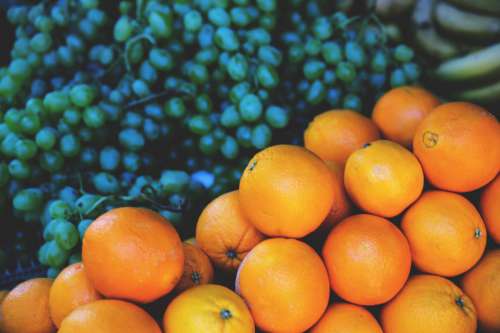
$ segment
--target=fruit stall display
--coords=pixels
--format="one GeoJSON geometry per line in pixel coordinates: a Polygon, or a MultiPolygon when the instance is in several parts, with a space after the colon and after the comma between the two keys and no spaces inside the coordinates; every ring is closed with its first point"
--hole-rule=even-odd
{"type": "Polygon", "coordinates": [[[143,0],[129,1],[61,0],[53,1],[5,1],[1,28],[7,32],[0,66],[0,208],[4,214],[0,227],[0,333],[203,332],[288,332],[484,333],[500,331],[500,125],[498,121],[500,16],[495,1],[378,0],[374,1],[272,0],[143,0]]]}

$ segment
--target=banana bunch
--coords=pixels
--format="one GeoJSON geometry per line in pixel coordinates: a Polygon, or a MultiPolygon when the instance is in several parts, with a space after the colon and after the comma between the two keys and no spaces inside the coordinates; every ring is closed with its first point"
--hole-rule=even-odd
{"type": "Polygon", "coordinates": [[[420,50],[438,64],[432,71],[430,77],[433,84],[446,95],[455,99],[470,101],[483,104],[491,104],[500,102],[500,0],[416,0],[412,15],[414,40],[420,50]]]}

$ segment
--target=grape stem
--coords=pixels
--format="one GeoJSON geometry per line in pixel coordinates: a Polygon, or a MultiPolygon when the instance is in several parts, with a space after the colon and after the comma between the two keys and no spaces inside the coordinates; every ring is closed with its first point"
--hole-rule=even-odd
{"type": "Polygon", "coordinates": [[[160,92],[161,93],[152,94],[141,99],[140,99],[133,101],[126,105],[124,109],[127,110],[138,106],[144,104],[146,104],[154,100],[167,96],[177,95],[178,91],[174,90],[167,90],[160,92]]]}
{"type": "Polygon", "coordinates": [[[146,40],[153,45],[157,45],[155,40],[151,35],[144,33],[136,36],[135,36],[128,41],[125,46],[125,50],[124,55],[125,65],[128,72],[131,72],[131,67],[129,59],[129,53],[131,49],[135,44],[136,43],[141,41],[142,40],[146,40]]]}
{"type": "Polygon", "coordinates": [[[137,20],[141,20],[142,18],[144,2],[144,0],[136,0],[136,16],[137,20]]]}

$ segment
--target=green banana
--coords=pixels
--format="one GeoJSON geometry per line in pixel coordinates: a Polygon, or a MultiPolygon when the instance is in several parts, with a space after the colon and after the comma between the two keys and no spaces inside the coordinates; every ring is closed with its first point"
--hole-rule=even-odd
{"type": "Polygon", "coordinates": [[[459,92],[455,95],[456,99],[479,103],[491,103],[500,101],[500,80],[498,82],[484,86],[480,87],[459,92]]]}
{"type": "Polygon", "coordinates": [[[464,11],[459,8],[444,2],[440,2],[436,4],[434,11],[434,16],[435,20],[440,27],[451,34],[477,39],[488,40],[494,39],[500,36],[500,18],[471,13],[464,11]]]}
{"type": "Polygon", "coordinates": [[[445,38],[438,33],[433,27],[430,26],[426,28],[418,28],[415,32],[414,39],[415,37],[415,42],[420,49],[428,55],[439,60],[445,60],[456,56],[461,53],[460,47],[455,43],[445,38]]]}
{"type": "Polygon", "coordinates": [[[449,2],[464,8],[474,11],[482,12],[486,14],[500,14],[500,1],[496,0],[446,0],[449,2]]]}
{"type": "Polygon", "coordinates": [[[412,15],[412,20],[414,24],[418,27],[420,27],[432,25],[432,12],[435,4],[435,0],[417,0],[415,4],[414,9],[412,15]]]}
{"type": "Polygon", "coordinates": [[[451,59],[439,65],[434,71],[433,76],[438,79],[451,82],[459,82],[469,80],[475,80],[486,79],[487,77],[494,76],[500,72],[500,43],[497,43],[477,51],[472,52],[462,57],[451,59]]]}
{"type": "Polygon", "coordinates": [[[442,61],[461,54],[469,48],[463,46],[459,43],[448,39],[440,34],[435,28],[432,21],[432,13],[436,0],[417,0],[412,15],[412,20],[415,26],[414,35],[415,42],[420,49],[429,56],[442,61]]]}

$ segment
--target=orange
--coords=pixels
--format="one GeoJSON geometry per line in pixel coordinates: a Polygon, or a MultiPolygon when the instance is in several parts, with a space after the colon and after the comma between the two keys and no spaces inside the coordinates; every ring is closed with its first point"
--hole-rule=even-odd
{"type": "Polygon", "coordinates": [[[407,147],[411,147],[414,135],[417,127],[424,118],[435,108],[440,104],[439,100],[427,90],[418,87],[406,86],[391,89],[386,93],[377,101],[372,114],[372,119],[382,133],[385,138],[407,147]]]}
{"type": "Polygon", "coordinates": [[[145,311],[134,304],[118,300],[100,300],[81,306],[76,309],[68,316],[64,319],[58,333],[120,333],[124,332],[143,333],[161,333],[159,326],[151,316],[145,311]]]}
{"type": "Polygon", "coordinates": [[[6,331],[3,320],[1,306],[4,299],[7,296],[8,292],[7,290],[0,290],[0,333],[5,333],[6,331]]]}
{"type": "Polygon", "coordinates": [[[463,291],[472,299],[476,309],[479,322],[488,332],[500,332],[500,249],[496,249],[486,254],[478,265],[464,275],[462,282],[463,291]]]}
{"type": "Polygon", "coordinates": [[[214,271],[212,265],[208,256],[197,246],[190,244],[185,241],[183,245],[185,259],[184,264],[184,272],[179,282],[176,287],[177,291],[183,291],[189,288],[202,284],[210,283],[213,279],[214,271]]]}
{"type": "Polygon", "coordinates": [[[236,270],[243,259],[252,248],[265,238],[250,222],[243,214],[239,200],[238,191],[234,191],[221,195],[208,204],[202,212],[198,220],[196,228],[196,243],[211,259],[215,265],[226,270],[236,270]]]}
{"type": "Polygon", "coordinates": [[[77,263],[67,267],[62,271],[59,274],[52,285],[49,296],[49,306],[52,319],[56,327],[60,327],[61,321],[75,309],[80,306],[101,299],[101,297],[89,280],[86,274],[82,263],[77,263]]]}
{"type": "Polygon", "coordinates": [[[6,333],[54,333],[56,329],[50,317],[49,306],[49,292],[52,284],[52,280],[44,278],[36,278],[21,283],[8,293],[2,303],[3,328],[6,330],[6,333]]]}
{"type": "Polygon", "coordinates": [[[333,290],[346,301],[361,305],[373,305],[382,304],[393,298],[403,286],[408,278],[411,266],[411,257],[409,245],[406,239],[399,229],[386,219],[372,215],[362,214],[348,217],[333,228],[324,244],[322,252],[324,260],[330,276],[330,284],[333,290]]]}
{"type": "Polygon", "coordinates": [[[377,321],[371,313],[362,307],[346,303],[337,303],[329,307],[321,319],[312,329],[309,333],[383,333],[382,329],[377,321]]]}
{"type": "Polygon", "coordinates": [[[399,144],[385,140],[379,140],[371,143],[353,153],[346,163],[344,179],[346,190],[353,201],[363,210],[369,213],[385,217],[393,217],[398,215],[419,197],[423,189],[424,181],[423,171],[416,157],[409,151],[399,144]]]}
{"type": "Polygon", "coordinates": [[[360,148],[365,144],[380,138],[379,130],[373,122],[368,118],[353,110],[332,110],[317,115],[309,125],[304,133],[304,139],[305,147],[313,152],[326,161],[331,161],[343,165],[351,153],[360,148]]]}
{"type": "Polygon", "coordinates": [[[279,236],[297,238],[304,237],[318,228],[328,215],[332,207],[334,196],[334,181],[330,171],[324,162],[315,155],[304,148],[290,145],[277,145],[262,150],[251,159],[240,180],[239,194],[241,206],[245,214],[257,229],[269,236],[279,236]]]}
{"type": "Polygon", "coordinates": [[[477,210],[469,201],[459,194],[442,191],[430,191],[424,193],[418,201],[408,209],[402,220],[401,227],[409,242],[413,260],[417,268],[424,272],[450,277],[464,273],[477,263],[484,251],[487,239],[485,226],[477,210]]]}
{"type": "Polygon", "coordinates": [[[480,206],[481,212],[489,234],[496,243],[500,243],[500,174],[489,184],[485,187],[481,195],[480,202],[480,206]]]}
{"type": "Polygon", "coordinates": [[[285,332],[289,333],[304,332],[315,324],[321,317],[327,307],[330,293],[327,270],[318,254],[306,243],[293,239],[276,238],[263,241],[252,250],[243,261],[238,270],[236,281],[236,290],[243,298],[249,307],[257,326],[265,332],[285,332]]]}
{"type": "Polygon", "coordinates": [[[168,306],[165,312],[163,322],[165,332],[172,333],[251,333],[255,332],[255,325],[249,310],[244,301],[237,294],[225,287],[217,285],[208,284],[189,289],[177,296],[168,306]]]}
{"type": "Polygon", "coordinates": [[[477,325],[476,311],[470,298],[458,287],[452,282],[444,278],[432,275],[414,275],[398,295],[381,309],[381,321],[384,333],[475,333],[477,325]]]}
{"type": "Polygon", "coordinates": [[[416,131],[413,143],[414,152],[422,164],[427,179],[436,187],[440,189],[457,192],[466,192],[475,190],[487,184],[496,176],[500,168],[500,126],[495,117],[479,106],[463,102],[455,102],[440,105],[422,121],[416,131]]]}
{"type": "Polygon", "coordinates": [[[181,277],[184,269],[184,254],[180,238],[173,226],[162,216],[148,209],[127,207],[111,210],[97,218],[88,228],[83,239],[82,256],[86,272],[91,282],[100,293],[109,298],[120,298],[145,303],[153,301],[166,294],[173,289],[181,277]]]}
{"type": "Polygon", "coordinates": [[[342,220],[350,215],[352,210],[352,206],[345,190],[344,181],[344,171],[343,166],[335,162],[326,161],[326,163],[332,174],[334,181],[334,198],[332,207],[329,214],[326,219],[323,223],[321,227],[322,230],[329,229],[342,220]]]}

